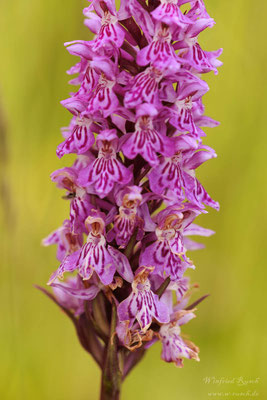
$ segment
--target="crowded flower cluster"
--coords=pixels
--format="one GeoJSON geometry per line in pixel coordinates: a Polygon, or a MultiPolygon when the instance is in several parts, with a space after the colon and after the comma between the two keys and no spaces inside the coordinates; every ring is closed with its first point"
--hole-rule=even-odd
{"type": "Polygon", "coordinates": [[[213,70],[216,75],[221,62],[217,58],[222,51],[206,51],[201,48],[197,38],[202,31],[213,26],[215,22],[209,15],[202,0],[120,0],[120,10],[116,9],[115,0],[93,0],[84,10],[85,24],[95,36],[91,41],[76,40],[65,44],[70,54],[79,57],[79,61],[67,73],[76,76],[69,82],[79,88],[61,103],[72,115],[70,125],[62,130],[63,140],[56,149],[59,159],[71,153],[77,155],[74,165],[54,171],[50,177],[64,193],[64,199],[70,203],[69,216],[60,227],[44,240],[44,245],[56,244],[59,267],[51,276],[48,283],[53,289],[55,301],[74,319],[82,345],[101,363],[101,350],[112,334],[117,341],[118,351],[125,355],[125,367],[128,372],[138,360],[139,355],[156,341],[162,342],[162,359],[182,367],[184,358],[199,360],[197,347],[181,335],[181,327],[195,316],[194,309],[188,303],[192,287],[184,274],[195,267],[187,252],[203,246],[191,239],[191,235],[210,236],[214,232],[196,225],[195,218],[206,211],[207,206],[219,210],[219,204],[211,198],[197,178],[196,171],[199,166],[216,155],[213,149],[203,143],[205,136],[203,127],[215,127],[219,123],[204,115],[203,95],[210,89],[201,76],[213,70]],[[114,332],[110,329],[113,306],[116,310],[116,324],[114,332]],[[90,328],[90,335],[85,333],[90,328]]]}

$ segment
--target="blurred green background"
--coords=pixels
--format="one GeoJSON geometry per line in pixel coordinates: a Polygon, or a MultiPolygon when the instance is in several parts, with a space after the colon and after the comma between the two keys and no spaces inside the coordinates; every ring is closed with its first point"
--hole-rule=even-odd
{"type": "MultiPolygon", "coordinates": [[[[80,0],[24,0],[0,1],[0,12],[1,61],[0,106],[1,149],[0,153],[1,179],[1,274],[0,285],[1,315],[0,398],[4,400],[34,399],[47,400],[98,399],[100,374],[96,365],[80,347],[71,324],[55,305],[33,287],[35,283],[44,285],[50,274],[57,266],[54,248],[46,249],[40,246],[41,239],[60,224],[68,213],[68,204],[61,200],[61,194],[50,181],[49,173],[71,161],[68,157],[59,162],[54,151],[61,138],[59,129],[68,123],[70,117],[58,102],[67,97],[70,90],[65,72],[76,60],[64,50],[63,42],[78,39],[91,39],[83,23],[82,9],[88,2],[80,0]]],[[[223,46],[223,65],[217,77],[206,76],[212,90],[205,96],[206,113],[221,122],[220,128],[209,130],[206,142],[217,150],[218,157],[199,169],[199,175],[204,185],[213,197],[221,203],[220,214],[212,210],[198,221],[218,233],[205,241],[207,248],[192,255],[198,270],[191,272],[192,280],[200,283],[199,295],[210,293],[211,297],[198,307],[197,318],[184,329],[200,348],[201,362],[185,361],[185,368],[180,370],[160,360],[160,345],[154,345],[144,360],[129,377],[123,387],[122,399],[162,399],[207,400],[220,391],[226,399],[243,398],[264,399],[264,367],[266,358],[265,267],[263,262],[266,249],[265,223],[266,211],[266,147],[265,119],[266,115],[266,67],[267,57],[265,44],[267,3],[263,2],[256,6],[250,0],[206,0],[208,11],[215,19],[218,25],[202,34],[201,44],[209,51],[223,46]],[[260,379],[260,383],[244,385],[207,383],[206,377],[260,379]],[[241,397],[240,392],[255,389],[259,396],[241,397]]]]}

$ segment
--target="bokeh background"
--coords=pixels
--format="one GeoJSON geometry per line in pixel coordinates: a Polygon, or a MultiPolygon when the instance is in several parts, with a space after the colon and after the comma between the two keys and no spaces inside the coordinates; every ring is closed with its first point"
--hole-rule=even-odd
{"type": "MultiPolygon", "coordinates": [[[[1,234],[1,266],[0,291],[1,309],[0,332],[1,347],[0,364],[0,398],[4,400],[47,400],[98,399],[100,375],[98,368],[79,345],[72,325],[55,305],[33,287],[35,283],[44,285],[51,272],[57,267],[54,248],[45,249],[40,246],[40,240],[61,223],[68,213],[68,204],[60,199],[62,194],[50,181],[49,175],[53,170],[71,162],[71,158],[57,159],[55,149],[61,138],[59,129],[68,123],[69,115],[58,102],[67,97],[70,90],[65,72],[75,61],[63,47],[63,42],[78,39],[90,39],[90,34],[83,24],[82,9],[88,2],[80,0],[20,0],[8,1],[0,0],[0,100],[1,234]]],[[[218,157],[199,169],[199,176],[211,195],[221,203],[220,214],[212,210],[198,221],[206,227],[216,230],[217,234],[205,241],[207,248],[192,255],[198,270],[191,272],[192,280],[200,284],[199,295],[210,293],[210,297],[198,307],[198,317],[186,327],[186,331],[201,350],[201,362],[185,361],[185,368],[180,370],[160,360],[160,345],[154,345],[140,365],[128,378],[123,387],[122,398],[126,400],[150,398],[156,400],[163,399],[205,400],[219,396],[231,400],[239,393],[239,398],[267,398],[264,386],[264,373],[266,361],[266,314],[264,310],[266,291],[264,257],[266,250],[266,181],[264,177],[266,170],[266,68],[267,56],[265,43],[267,3],[263,2],[256,6],[250,0],[206,0],[208,10],[217,22],[216,26],[202,35],[201,42],[208,51],[224,46],[223,65],[217,77],[211,74],[206,77],[211,89],[205,99],[207,114],[220,121],[221,126],[208,132],[206,143],[217,150],[218,157]],[[236,383],[216,385],[213,381],[213,377],[220,378],[252,380],[259,378],[259,382],[240,386],[236,383]],[[249,390],[255,393],[254,397],[240,395],[249,390]]]]}

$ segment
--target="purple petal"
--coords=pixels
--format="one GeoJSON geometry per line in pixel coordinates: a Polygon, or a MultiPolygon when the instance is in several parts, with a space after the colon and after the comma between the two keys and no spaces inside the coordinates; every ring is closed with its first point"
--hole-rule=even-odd
{"type": "Polygon", "coordinates": [[[212,230],[204,228],[193,223],[192,223],[187,227],[186,227],[184,231],[184,235],[190,236],[191,235],[197,235],[206,237],[210,237],[212,235],[216,233],[212,230]]]}
{"type": "Polygon", "coordinates": [[[108,250],[112,257],[113,257],[116,268],[119,274],[128,282],[132,282],[134,277],[133,274],[131,267],[127,258],[123,253],[116,249],[111,246],[108,246],[108,250]]]}
{"type": "Polygon", "coordinates": [[[77,251],[72,254],[68,256],[66,256],[60,266],[51,276],[48,282],[48,285],[51,285],[54,281],[54,280],[58,278],[61,279],[63,278],[65,272],[73,272],[76,268],[76,263],[79,257],[80,251],[77,251]]]}
{"type": "Polygon", "coordinates": [[[96,297],[100,290],[100,288],[94,285],[92,285],[88,288],[82,288],[84,289],[78,288],[74,288],[67,286],[63,284],[56,283],[52,283],[51,286],[59,289],[66,293],[66,294],[82,300],[92,300],[96,297]]]}
{"type": "Polygon", "coordinates": [[[102,238],[98,243],[94,243],[93,239],[88,239],[86,244],[83,247],[80,253],[80,255],[77,261],[77,266],[79,269],[79,273],[82,278],[87,280],[90,279],[94,271],[95,271],[104,285],[109,285],[113,280],[114,275],[116,268],[113,259],[109,253],[105,246],[105,242],[102,238]]]}

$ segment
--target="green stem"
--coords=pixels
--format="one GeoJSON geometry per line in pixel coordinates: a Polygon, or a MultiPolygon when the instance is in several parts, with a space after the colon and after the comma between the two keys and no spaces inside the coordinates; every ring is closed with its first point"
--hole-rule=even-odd
{"type": "Polygon", "coordinates": [[[101,393],[100,400],[119,400],[120,396],[121,384],[121,371],[119,366],[118,351],[117,346],[116,327],[117,317],[116,306],[113,302],[112,308],[112,312],[110,328],[109,342],[106,346],[105,352],[105,359],[102,374],[102,378],[101,393]]]}

